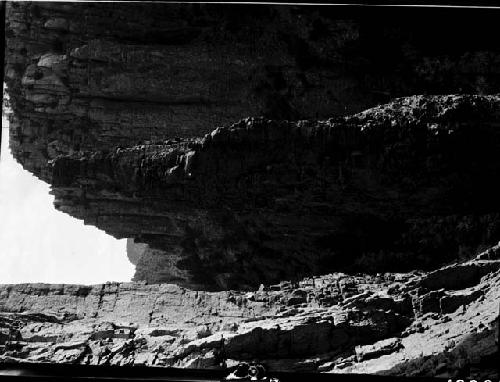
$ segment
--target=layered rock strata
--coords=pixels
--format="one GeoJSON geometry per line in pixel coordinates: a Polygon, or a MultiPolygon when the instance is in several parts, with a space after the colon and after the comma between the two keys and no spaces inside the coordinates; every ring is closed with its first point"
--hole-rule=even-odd
{"type": "Polygon", "coordinates": [[[14,2],[7,4],[6,27],[6,79],[14,112],[11,135],[11,147],[16,158],[31,172],[45,179],[46,163],[61,154],[153,142],[176,137],[202,136],[220,125],[227,125],[242,118],[261,115],[274,119],[319,119],[355,113],[398,96],[415,94],[488,93],[498,91],[500,83],[498,67],[500,50],[493,36],[499,35],[495,14],[456,13],[443,24],[441,12],[373,10],[348,10],[336,7],[246,6],[183,4],[14,2]],[[425,25],[418,19],[419,14],[426,19],[425,25]]]}
{"type": "Polygon", "coordinates": [[[500,96],[415,96],[397,100],[353,116],[314,122],[310,121],[290,122],[255,118],[217,129],[202,138],[172,140],[164,143],[61,156],[52,161],[52,187],[56,208],[120,238],[134,238],[136,243],[145,243],[138,258],[136,278],[154,282],[174,282],[196,289],[253,288],[262,283],[270,283],[338,270],[373,272],[382,271],[407,271],[415,268],[428,269],[453,260],[472,256],[500,239],[499,203],[500,185],[495,181],[500,171],[500,135],[499,130],[500,96]]]}
{"type": "Polygon", "coordinates": [[[230,367],[241,361],[257,360],[266,364],[272,371],[316,371],[338,373],[374,373],[391,375],[496,378],[498,315],[500,279],[500,252],[498,244],[471,261],[452,265],[432,272],[388,273],[371,276],[336,273],[303,280],[297,283],[284,282],[247,293],[234,291],[214,292],[190,291],[172,284],[114,283],[93,286],[32,284],[0,286],[0,360],[12,362],[58,362],[87,364],[144,365],[207,368],[230,367]]]}

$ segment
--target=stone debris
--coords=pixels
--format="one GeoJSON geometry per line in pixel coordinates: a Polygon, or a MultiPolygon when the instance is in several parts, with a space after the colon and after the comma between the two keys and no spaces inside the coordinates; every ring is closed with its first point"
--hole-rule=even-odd
{"type": "MultiPolygon", "coordinates": [[[[284,370],[434,376],[431,366],[439,363],[439,375],[452,376],[467,365],[473,370],[490,370],[490,376],[494,376],[494,368],[489,362],[498,350],[494,344],[500,298],[500,271],[489,268],[490,272],[483,275],[476,284],[457,290],[429,289],[427,274],[385,274],[385,278],[394,280],[389,284],[379,278],[331,274],[316,277],[315,286],[307,278],[293,285],[285,283],[271,288],[265,287],[253,292],[209,292],[195,291],[169,284],[113,283],[92,286],[29,284],[0,286],[0,360],[125,365],[138,364],[160,366],[220,368],[225,359],[227,365],[258,359],[273,370],[284,370]],[[335,303],[323,304],[318,296],[323,295],[325,288],[335,286],[339,277],[345,285],[356,285],[360,293],[335,303]],[[398,293],[408,281],[413,281],[415,288],[398,293]],[[407,296],[414,296],[413,306],[407,296]],[[466,305],[465,309],[460,308],[459,302],[466,305]]],[[[451,275],[450,270],[479,266],[484,256],[482,252],[476,259],[438,269],[451,275]]],[[[331,287],[332,299],[343,292],[331,287]]]]}

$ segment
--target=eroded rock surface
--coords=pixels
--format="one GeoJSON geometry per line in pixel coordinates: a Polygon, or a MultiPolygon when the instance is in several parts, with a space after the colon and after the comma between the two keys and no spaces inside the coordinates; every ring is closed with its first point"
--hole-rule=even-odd
{"type": "Polygon", "coordinates": [[[29,171],[45,179],[46,162],[62,154],[161,141],[171,138],[201,136],[222,125],[227,125],[249,116],[263,116],[277,120],[320,119],[356,113],[399,96],[424,93],[447,94],[462,92],[480,94],[496,92],[500,85],[498,66],[500,47],[490,37],[498,34],[498,26],[493,14],[480,17],[467,13],[450,17],[444,26],[440,12],[427,14],[423,25],[418,10],[396,14],[376,9],[352,12],[333,7],[249,6],[182,4],[138,4],[27,2],[7,3],[6,30],[6,79],[15,115],[11,124],[11,146],[14,155],[29,171]],[[463,28],[475,20],[480,20],[474,28],[463,28]]]}
{"type": "Polygon", "coordinates": [[[173,140],[164,143],[60,156],[52,161],[52,187],[56,208],[120,238],[134,238],[137,246],[143,245],[137,264],[136,279],[152,282],[174,282],[197,289],[255,288],[261,283],[270,283],[338,270],[371,272],[384,271],[408,271],[415,268],[429,269],[457,259],[470,257],[500,240],[500,186],[495,180],[500,171],[500,132],[499,128],[500,96],[416,96],[399,99],[356,115],[315,122],[305,121],[294,122],[249,118],[227,127],[220,127],[201,138],[173,140]]]}
{"type": "Polygon", "coordinates": [[[253,292],[226,291],[216,292],[191,291],[171,284],[113,283],[92,286],[23,284],[0,286],[0,360],[15,361],[126,365],[140,364],[161,366],[217,368],[255,359],[267,364],[271,370],[370,373],[423,376],[498,377],[495,370],[498,349],[495,340],[498,327],[500,275],[500,259],[483,260],[479,258],[464,263],[451,265],[428,274],[420,272],[380,274],[373,276],[336,273],[303,280],[297,283],[285,282],[275,285],[264,286],[253,292]],[[466,287],[449,291],[445,289],[452,278],[457,280],[478,267],[486,267],[484,274],[466,287]],[[429,284],[430,276],[443,274],[442,283],[429,284]],[[452,308],[450,298],[456,302],[452,308]]]}

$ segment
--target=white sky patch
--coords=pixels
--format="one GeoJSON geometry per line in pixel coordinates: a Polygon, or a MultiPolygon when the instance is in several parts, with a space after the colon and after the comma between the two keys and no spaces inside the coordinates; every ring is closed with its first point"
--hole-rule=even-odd
{"type": "MultiPolygon", "coordinates": [[[[2,128],[2,142],[0,156],[0,284],[41,282],[46,283],[60,283],[93,284],[109,281],[130,281],[134,272],[134,267],[129,261],[126,254],[126,239],[118,240],[92,226],[85,226],[82,221],[58,211],[53,206],[54,196],[49,194],[49,185],[40,180],[21,167],[12,156],[8,146],[8,128],[2,128]]],[[[2,127],[8,126],[8,122],[2,115],[2,127]]]]}

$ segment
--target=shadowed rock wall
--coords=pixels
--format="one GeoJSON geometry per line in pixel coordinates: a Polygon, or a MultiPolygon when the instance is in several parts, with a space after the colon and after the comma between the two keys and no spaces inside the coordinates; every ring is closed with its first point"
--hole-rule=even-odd
{"type": "Polygon", "coordinates": [[[355,113],[398,96],[426,93],[488,93],[498,91],[500,82],[498,45],[491,37],[500,34],[493,15],[410,11],[350,10],[338,7],[242,6],[205,5],[78,3],[11,2],[7,7],[6,38],[6,78],[14,112],[11,134],[11,146],[15,156],[28,170],[45,179],[46,163],[61,154],[98,149],[107,149],[176,137],[202,136],[220,125],[226,125],[249,116],[263,116],[274,119],[318,119],[355,113]],[[447,15],[447,24],[442,23],[443,15],[447,15]]]}
{"type": "Polygon", "coordinates": [[[225,128],[219,128],[201,139],[189,139],[157,145],[141,145],[109,152],[69,155],[53,161],[53,192],[57,208],[121,238],[130,237],[149,246],[137,262],[136,278],[156,282],[174,282],[194,288],[250,288],[266,283],[336,270],[365,271],[408,271],[417,268],[429,269],[449,261],[469,257],[500,239],[499,200],[500,186],[494,181],[500,170],[497,153],[500,149],[499,117],[500,101],[499,96],[437,96],[404,98],[353,116],[323,121],[282,122],[263,119],[247,119],[225,128]]]}

